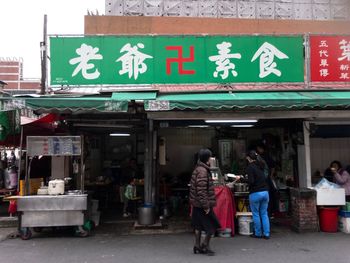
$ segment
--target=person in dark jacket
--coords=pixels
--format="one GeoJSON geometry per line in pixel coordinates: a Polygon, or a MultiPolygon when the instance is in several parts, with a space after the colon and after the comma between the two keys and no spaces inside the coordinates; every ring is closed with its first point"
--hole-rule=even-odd
{"type": "Polygon", "coordinates": [[[256,151],[252,150],[247,154],[246,158],[248,162],[248,165],[246,169],[248,176],[247,183],[248,181],[250,193],[249,196],[250,207],[253,215],[254,227],[254,234],[250,237],[270,239],[270,224],[268,214],[268,207],[269,199],[268,186],[266,181],[266,177],[264,173],[264,163],[259,160],[258,155],[256,151]]]}
{"type": "Polygon", "coordinates": [[[206,254],[211,256],[215,254],[210,247],[210,238],[220,226],[219,222],[214,213],[212,208],[216,206],[216,201],[213,182],[212,181],[210,173],[210,167],[209,160],[212,155],[211,151],[207,149],[201,149],[198,154],[198,162],[192,174],[190,184],[190,203],[192,206],[192,224],[195,230],[195,244],[193,248],[193,251],[196,255],[197,253],[206,254]],[[203,243],[201,246],[201,231],[205,231],[206,235],[203,243]]]}
{"type": "Polygon", "coordinates": [[[276,164],[274,160],[273,160],[266,150],[265,145],[262,143],[257,145],[256,150],[256,151],[259,155],[257,161],[261,161],[259,160],[260,158],[263,163],[264,161],[264,172],[266,179],[267,177],[267,181],[269,196],[269,200],[268,213],[270,217],[272,217],[274,212],[278,210],[277,202],[276,202],[278,198],[278,190],[275,181],[275,172],[276,164]]]}

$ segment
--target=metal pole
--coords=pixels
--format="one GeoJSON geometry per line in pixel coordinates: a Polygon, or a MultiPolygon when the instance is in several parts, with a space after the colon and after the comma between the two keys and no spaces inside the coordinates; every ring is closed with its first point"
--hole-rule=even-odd
{"type": "Polygon", "coordinates": [[[21,69],[22,63],[19,59],[18,64],[18,75],[17,82],[18,80],[17,85],[17,90],[20,90],[21,88],[21,69]]]}
{"type": "Polygon", "coordinates": [[[157,180],[158,179],[156,166],[157,154],[157,133],[153,128],[152,135],[152,202],[155,206],[156,202],[157,190],[158,185],[157,180]]]}
{"type": "Polygon", "coordinates": [[[25,172],[24,187],[24,191],[23,192],[25,196],[28,195],[29,191],[29,181],[28,177],[30,172],[31,161],[28,166],[28,156],[26,155],[25,163],[26,167],[25,172]]]}
{"type": "Polygon", "coordinates": [[[46,80],[47,56],[47,33],[47,16],[45,13],[44,18],[44,23],[43,36],[43,40],[44,41],[40,42],[41,58],[41,89],[40,94],[45,94],[46,90],[46,80]]]}
{"type": "Polygon", "coordinates": [[[80,172],[81,178],[80,176],[81,183],[80,181],[81,185],[81,191],[83,195],[84,192],[84,188],[85,172],[84,155],[84,137],[85,136],[81,135],[81,174],[80,172]]]}
{"type": "Polygon", "coordinates": [[[305,170],[306,174],[304,176],[303,180],[300,182],[302,187],[311,187],[311,161],[310,142],[310,122],[308,121],[304,121],[303,124],[304,141],[305,159],[305,170]]]}
{"type": "Polygon", "coordinates": [[[22,154],[23,140],[23,126],[21,126],[20,144],[19,156],[18,171],[18,177],[17,190],[18,193],[19,189],[20,183],[20,179],[22,164],[21,166],[22,160],[21,162],[22,158],[22,154]]]}
{"type": "Polygon", "coordinates": [[[306,88],[308,89],[310,88],[311,76],[311,71],[310,54],[310,35],[308,34],[307,33],[304,37],[305,48],[305,52],[306,68],[306,79],[304,80],[306,83],[306,88]]]}
{"type": "Polygon", "coordinates": [[[145,139],[146,137],[145,144],[145,157],[144,164],[145,170],[144,191],[144,195],[145,203],[152,203],[152,163],[153,159],[152,157],[153,153],[152,148],[152,139],[153,133],[152,135],[153,125],[153,121],[149,120],[146,126],[145,133],[145,139]]]}

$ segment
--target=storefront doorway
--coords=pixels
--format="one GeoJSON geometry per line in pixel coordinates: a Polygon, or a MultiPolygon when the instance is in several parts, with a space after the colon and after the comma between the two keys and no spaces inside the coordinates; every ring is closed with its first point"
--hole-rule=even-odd
{"type": "MultiPolygon", "coordinates": [[[[228,118],[224,121],[212,118],[210,122],[205,122],[205,119],[181,120],[159,120],[155,123],[158,128],[159,154],[158,158],[160,182],[165,185],[160,187],[160,203],[167,203],[173,217],[180,216],[189,219],[188,193],[190,177],[197,160],[196,155],[200,148],[210,148],[217,160],[222,175],[229,173],[244,175],[246,164],[245,155],[248,150],[255,149],[262,144],[266,152],[273,161],[275,170],[274,175],[279,191],[272,201],[274,211],[277,215],[285,217],[289,215],[289,199],[287,187],[297,187],[299,183],[298,170],[298,145],[303,144],[302,119],[253,119],[243,120],[228,118]]],[[[249,204],[236,202],[237,211],[249,211],[249,204]]],[[[226,184],[230,181],[227,177],[226,184]]],[[[231,189],[234,196],[235,190],[231,189]]],[[[241,198],[236,197],[237,201],[241,198]]]]}

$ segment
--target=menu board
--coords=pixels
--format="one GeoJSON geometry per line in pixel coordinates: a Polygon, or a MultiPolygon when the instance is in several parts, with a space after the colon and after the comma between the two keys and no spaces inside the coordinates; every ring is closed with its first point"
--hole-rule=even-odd
{"type": "Polygon", "coordinates": [[[48,156],[74,156],[81,155],[81,136],[27,136],[27,156],[39,156],[43,155],[48,156]]]}

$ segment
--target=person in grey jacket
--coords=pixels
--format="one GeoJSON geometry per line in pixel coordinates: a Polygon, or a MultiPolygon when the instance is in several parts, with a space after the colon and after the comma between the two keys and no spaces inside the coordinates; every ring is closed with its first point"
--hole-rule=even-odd
{"type": "Polygon", "coordinates": [[[192,224],[195,230],[195,244],[192,251],[196,254],[206,254],[211,256],[215,254],[213,250],[210,247],[210,238],[220,226],[219,222],[214,213],[212,208],[216,206],[216,201],[213,182],[210,173],[210,167],[209,160],[212,155],[211,151],[208,149],[201,149],[198,154],[198,162],[191,176],[190,189],[190,203],[192,207],[192,224]],[[205,231],[206,235],[202,246],[201,244],[201,231],[205,231]]]}

